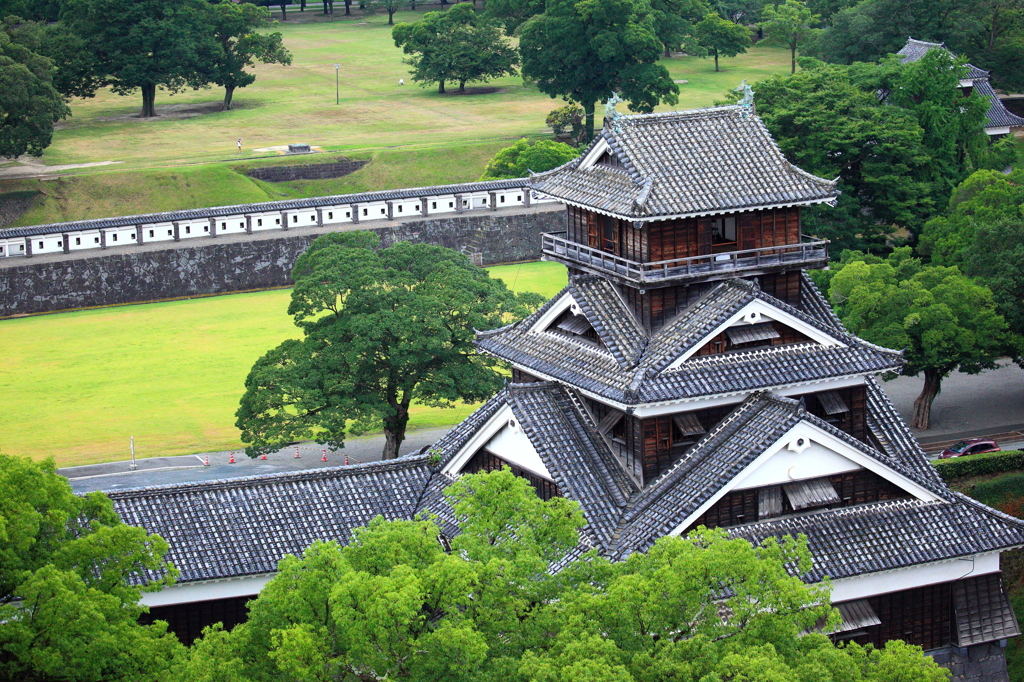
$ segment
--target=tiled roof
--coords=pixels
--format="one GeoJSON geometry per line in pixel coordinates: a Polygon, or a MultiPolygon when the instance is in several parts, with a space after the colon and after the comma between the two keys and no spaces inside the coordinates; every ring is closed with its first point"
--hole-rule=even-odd
{"type": "Polygon", "coordinates": [[[953,499],[927,502],[916,499],[901,499],[842,508],[730,528],[729,534],[757,544],[770,537],[806,535],[812,556],[812,568],[806,579],[818,581],[826,577],[837,579],[949,559],[1024,545],[1024,522],[1001,515],[980,505],[967,503],[961,496],[953,495],[953,499]]]}
{"type": "Polygon", "coordinates": [[[346,195],[338,195],[193,209],[147,214],[104,218],[21,227],[0,229],[0,239],[119,227],[254,213],[324,207],[356,203],[360,204],[392,200],[414,200],[424,196],[441,196],[474,192],[508,190],[526,186],[526,180],[522,178],[503,180],[496,180],[441,186],[386,190],[346,195]]]}
{"type": "Polygon", "coordinates": [[[425,455],[384,462],[300,472],[110,492],[114,508],[125,523],[142,527],[163,537],[171,546],[166,558],[179,569],[182,582],[274,572],[280,559],[288,554],[299,554],[315,540],[347,541],[352,529],[365,525],[378,514],[388,519],[411,518],[432,474],[425,455]]]}
{"type": "MultiPolygon", "coordinates": [[[[1024,119],[1008,111],[996,94],[989,81],[990,73],[971,64],[967,64],[967,72],[964,78],[973,80],[973,87],[977,93],[988,100],[989,106],[986,115],[986,128],[995,127],[1024,126],[1024,119]]],[[[940,49],[948,51],[944,43],[933,43],[915,40],[911,38],[903,48],[896,53],[901,56],[901,63],[907,63],[919,60],[931,49],[940,49]]]]}
{"type": "Polygon", "coordinates": [[[429,448],[430,451],[439,452],[441,456],[440,467],[446,465],[472,436],[502,407],[507,404],[507,390],[502,390],[486,402],[465,419],[449,431],[429,448]]]}
{"type": "Polygon", "coordinates": [[[683,458],[637,495],[621,522],[621,535],[611,552],[618,557],[645,551],[659,538],[672,532],[706,501],[807,415],[798,401],[773,396],[768,393],[756,393],[750,397],[690,449],[683,458]]]}
{"type": "Polygon", "coordinates": [[[604,278],[593,276],[581,276],[572,278],[567,289],[582,309],[604,345],[622,368],[634,365],[643,350],[646,341],[642,329],[611,283],[604,278]]]}
{"type": "Polygon", "coordinates": [[[954,642],[961,647],[1013,637],[1021,634],[1017,620],[1002,584],[1001,574],[991,573],[955,582],[953,591],[954,605],[954,642]]]}
{"type": "Polygon", "coordinates": [[[508,390],[509,404],[561,492],[566,496],[579,502],[585,511],[590,535],[601,545],[607,545],[628,500],[638,489],[618,463],[593,425],[564,388],[549,382],[511,385],[508,390]]]}
{"type": "Polygon", "coordinates": [[[891,458],[899,462],[905,469],[912,470],[923,480],[929,481],[931,485],[942,486],[941,478],[935,468],[929,462],[922,448],[874,377],[866,377],[866,419],[869,430],[884,452],[891,458]]]}
{"type": "Polygon", "coordinates": [[[744,106],[728,106],[698,110],[622,116],[605,128],[583,156],[553,170],[532,177],[530,187],[566,202],[628,219],[645,220],[786,205],[820,203],[836,199],[836,182],[813,176],[788,163],[761,121],[744,106]],[[581,171],[579,167],[590,150],[606,143],[619,164],[598,163],[581,171]]]}
{"type": "MultiPolygon", "coordinates": [[[[724,282],[709,291],[649,338],[636,326],[634,348],[641,348],[639,355],[617,357],[610,352],[556,333],[530,331],[537,321],[562,294],[532,316],[514,325],[478,334],[477,347],[523,368],[620,403],[637,404],[732,393],[898,369],[903,358],[899,352],[881,348],[850,335],[828,315],[823,319],[792,307],[758,290],[751,282],[738,279],[724,282]],[[794,344],[761,350],[692,357],[670,371],[666,367],[754,299],[764,301],[839,340],[844,346],[825,346],[815,343],[794,344]],[[636,357],[630,366],[621,361],[629,357],[636,357]]],[[[591,298],[587,303],[596,318],[608,320],[627,314],[618,299],[591,298]],[[596,311],[603,303],[609,306],[602,312],[596,311]]]]}

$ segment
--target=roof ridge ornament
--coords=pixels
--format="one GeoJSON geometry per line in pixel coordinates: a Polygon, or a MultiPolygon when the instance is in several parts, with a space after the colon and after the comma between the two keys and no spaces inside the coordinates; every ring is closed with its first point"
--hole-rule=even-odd
{"type": "MultiPolygon", "coordinates": [[[[742,98],[738,101],[738,105],[747,109],[756,114],[754,107],[754,92],[751,87],[747,84],[747,80],[743,79],[738,87],[733,91],[742,93],[742,98]]],[[[745,111],[742,118],[746,118],[747,114],[745,111]]]]}
{"type": "Polygon", "coordinates": [[[605,115],[604,119],[605,127],[610,126],[615,133],[621,132],[620,120],[624,115],[616,110],[616,105],[624,101],[619,97],[618,93],[613,91],[610,97],[606,100],[605,107],[605,115]]]}

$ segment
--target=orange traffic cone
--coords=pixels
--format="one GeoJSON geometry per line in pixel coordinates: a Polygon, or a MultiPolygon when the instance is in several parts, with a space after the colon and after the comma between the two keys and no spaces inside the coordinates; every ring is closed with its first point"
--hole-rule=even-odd
{"type": "Polygon", "coordinates": [[[349,464],[349,458],[347,453],[346,452],[344,462],[347,467],[349,464]]]}
{"type": "Polygon", "coordinates": [[[322,462],[326,462],[328,461],[326,448],[325,450],[323,450],[322,462]]]}
{"type": "Polygon", "coordinates": [[[261,460],[267,460],[267,456],[266,454],[262,454],[261,456],[261,460]]]}
{"type": "Polygon", "coordinates": [[[295,454],[294,458],[300,458],[299,449],[297,445],[295,448],[295,454]]]}
{"type": "Polygon", "coordinates": [[[204,466],[210,466],[209,460],[209,456],[208,455],[205,457],[204,466]]]}
{"type": "Polygon", "coordinates": [[[235,462],[234,454],[233,451],[230,454],[229,463],[230,463],[234,464],[235,462]]]}

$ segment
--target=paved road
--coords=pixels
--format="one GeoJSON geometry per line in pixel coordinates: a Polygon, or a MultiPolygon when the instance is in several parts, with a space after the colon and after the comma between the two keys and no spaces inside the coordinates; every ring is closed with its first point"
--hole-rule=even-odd
{"type": "MultiPolygon", "coordinates": [[[[236,453],[236,464],[228,464],[228,451],[178,457],[166,457],[138,460],[139,470],[130,471],[128,461],[62,469],[61,473],[68,476],[75,491],[113,490],[331,467],[343,465],[346,453],[351,463],[380,460],[383,443],[383,436],[350,440],[342,452],[328,452],[328,463],[321,462],[323,448],[314,444],[299,445],[300,458],[295,459],[293,447],[270,455],[267,460],[251,460],[242,453],[236,453]],[[203,466],[207,455],[211,466],[203,466]]],[[[999,369],[976,375],[954,374],[944,381],[942,391],[933,404],[931,430],[914,432],[929,452],[940,450],[961,437],[988,435],[995,436],[1003,449],[1024,448],[1024,369],[1006,361],[999,369]]],[[[923,386],[923,377],[901,377],[881,384],[905,420],[909,421],[914,401],[923,386]]],[[[434,442],[445,433],[447,428],[412,432],[402,446],[401,454],[406,455],[434,442]]]]}

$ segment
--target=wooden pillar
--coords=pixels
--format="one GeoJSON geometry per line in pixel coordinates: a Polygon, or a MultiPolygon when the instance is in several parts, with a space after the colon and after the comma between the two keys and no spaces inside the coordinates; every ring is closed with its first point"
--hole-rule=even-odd
{"type": "Polygon", "coordinates": [[[62,238],[63,252],[66,254],[70,252],[70,241],[68,233],[62,233],[62,238]]]}
{"type": "Polygon", "coordinates": [[[490,210],[496,211],[498,207],[497,203],[497,193],[492,191],[488,193],[490,205],[490,210]]]}
{"type": "Polygon", "coordinates": [[[463,212],[462,199],[462,194],[455,194],[455,204],[456,212],[459,213],[463,212]]]}
{"type": "Polygon", "coordinates": [[[143,229],[143,225],[140,224],[135,226],[136,232],[136,238],[137,244],[142,245],[144,242],[143,229]]]}
{"type": "Polygon", "coordinates": [[[420,209],[422,216],[429,216],[428,203],[428,197],[419,197],[420,205],[420,209]]]}
{"type": "Polygon", "coordinates": [[[531,206],[531,193],[529,189],[524,187],[522,188],[523,192],[523,200],[524,206],[528,207],[531,206]]]}
{"type": "Polygon", "coordinates": [[[387,212],[387,216],[389,220],[394,220],[394,207],[393,202],[389,200],[390,201],[386,201],[387,212]]]}
{"type": "Polygon", "coordinates": [[[351,204],[351,208],[352,222],[355,223],[359,223],[359,204],[351,204]]]}
{"type": "MultiPolygon", "coordinates": [[[[101,250],[105,250],[107,247],[106,230],[99,230],[100,238],[100,246],[101,250]]],[[[175,238],[177,241],[177,226],[175,222],[175,238]]]]}
{"type": "Polygon", "coordinates": [[[26,257],[32,257],[33,255],[31,237],[25,237],[25,247],[26,245],[25,253],[26,257]]]}
{"type": "Polygon", "coordinates": [[[322,228],[323,224],[323,211],[320,207],[316,209],[317,222],[317,226],[322,228]]]}
{"type": "Polygon", "coordinates": [[[289,226],[288,221],[289,215],[287,211],[281,211],[281,230],[288,230],[289,226]]]}

